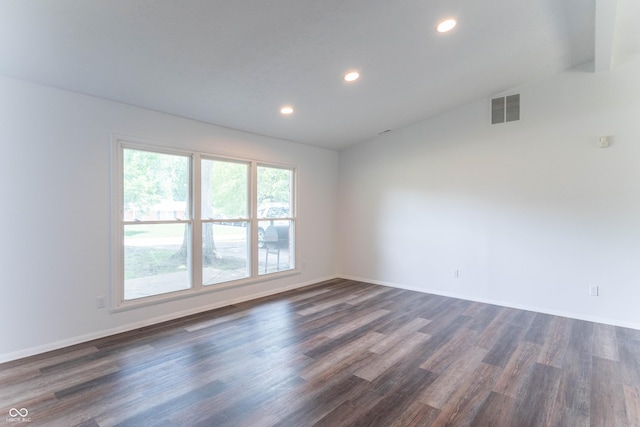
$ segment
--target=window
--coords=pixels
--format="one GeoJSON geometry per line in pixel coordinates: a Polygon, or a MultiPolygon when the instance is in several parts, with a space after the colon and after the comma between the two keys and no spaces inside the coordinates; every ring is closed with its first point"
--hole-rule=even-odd
{"type": "Polygon", "coordinates": [[[261,163],[249,160],[223,158],[203,153],[178,151],[118,140],[114,198],[117,208],[117,231],[114,236],[115,284],[116,306],[123,307],[174,295],[185,295],[257,280],[261,277],[295,271],[295,168],[261,163]]]}
{"type": "Polygon", "coordinates": [[[250,164],[239,163],[209,159],[203,159],[201,163],[201,207],[202,229],[202,269],[203,285],[208,285],[225,282],[231,280],[250,277],[250,224],[248,200],[250,164]]]}
{"type": "Polygon", "coordinates": [[[257,170],[258,210],[258,236],[259,246],[264,254],[264,262],[258,274],[267,274],[273,272],[292,268],[292,242],[294,226],[294,219],[291,214],[292,184],[293,174],[291,170],[264,166],[258,166],[257,170]]]}
{"type": "Polygon", "coordinates": [[[191,287],[188,267],[190,255],[190,239],[192,227],[189,198],[189,178],[191,170],[191,158],[184,156],[132,149],[124,149],[123,154],[123,226],[121,231],[124,243],[123,251],[124,279],[124,299],[128,300],[187,289],[191,287]]]}

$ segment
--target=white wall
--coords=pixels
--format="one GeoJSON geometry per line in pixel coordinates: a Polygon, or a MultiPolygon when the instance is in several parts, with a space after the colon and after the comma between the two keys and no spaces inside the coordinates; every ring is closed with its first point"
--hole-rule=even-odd
{"type": "Polygon", "coordinates": [[[335,152],[232,130],[95,98],[0,77],[0,362],[66,345],[248,298],[335,277],[335,241],[338,156],[335,152]],[[112,133],[170,142],[190,149],[299,166],[300,261],[307,267],[298,275],[118,313],[95,307],[95,296],[108,294],[110,283],[110,146],[112,133]]]}
{"type": "Polygon", "coordinates": [[[522,94],[522,121],[500,125],[489,126],[489,100],[483,100],[413,126],[393,132],[340,153],[339,223],[340,275],[429,292],[640,328],[640,78],[640,57],[635,57],[606,74],[592,74],[590,64],[508,92],[522,94]],[[596,148],[596,141],[602,135],[613,135],[613,145],[606,149],[596,148]],[[600,286],[600,297],[588,296],[589,285],[600,286]]]}

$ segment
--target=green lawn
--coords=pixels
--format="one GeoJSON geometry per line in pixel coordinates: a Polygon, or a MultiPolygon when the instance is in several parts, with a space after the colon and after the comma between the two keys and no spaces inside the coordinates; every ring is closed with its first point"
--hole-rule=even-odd
{"type": "MultiPolygon", "coordinates": [[[[185,224],[137,224],[125,226],[125,232],[124,265],[125,279],[131,279],[184,271],[187,267],[187,257],[186,252],[180,250],[184,236],[185,224]],[[155,241],[144,242],[143,239],[169,239],[170,242],[153,243],[155,241]]],[[[227,225],[213,224],[213,231],[215,242],[226,241],[240,241],[246,238],[246,228],[227,225]]],[[[245,261],[232,258],[225,258],[213,261],[209,266],[222,270],[230,270],[243,267],[245,261]]]]}
{"type": "Polygon", "coordinates": [[[125,265],[125,280],[143,277],[147,277],[186,270],[186,260],[179,253],[174,250],[162,249],[154,247],[144,247],[126,246],[125,251],[124,263],[125,265]]]}

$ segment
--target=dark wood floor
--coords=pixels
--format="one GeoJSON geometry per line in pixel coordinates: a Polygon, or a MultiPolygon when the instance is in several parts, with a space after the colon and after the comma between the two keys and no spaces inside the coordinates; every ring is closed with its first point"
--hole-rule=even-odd
{"type": "Polygon", "coordinates": [[[344,280],[336,280],[315,286],[174,321],[23,360],[0,365],[0,425],[19,425],[6,416],[12,408],[28,410],[32,425],[81,426],[349,426],[640,426],[640,331],[344,280]]]}

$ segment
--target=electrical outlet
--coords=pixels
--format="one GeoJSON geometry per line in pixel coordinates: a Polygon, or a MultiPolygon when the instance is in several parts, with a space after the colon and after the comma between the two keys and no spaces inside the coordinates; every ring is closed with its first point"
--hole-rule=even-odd
{"type": "Polygon", "coordinates": [[[106,300],[104,295],[99,295],[101,296],[96,297],[96,307],[99,309],[105,308],[106,304],[106,300]]]}
{"type": "Polygon", "coordinates": [[[599,294],[599,289],[597,285],[591,285],[589,288],[589,295],[592,296],[598,296],[599,294]]]}

